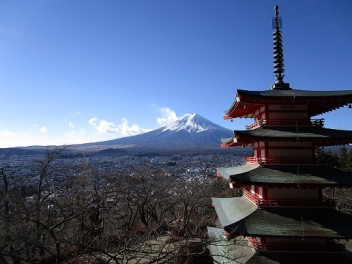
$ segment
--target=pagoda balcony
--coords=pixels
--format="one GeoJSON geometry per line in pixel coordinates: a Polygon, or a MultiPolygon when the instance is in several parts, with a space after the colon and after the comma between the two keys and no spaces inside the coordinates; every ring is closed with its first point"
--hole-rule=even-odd
{"type": "Polygon", "coordinates": [[[262,242],[258,241],[255,237],[248,236],[250,237],[247,237],[247,239],[249,242],[255,249],[260,250],[265,250],[265,246],[262,242]]]}
{"type": "Polygon", "coordinates": [[[316,241],[309,240],[306,242],[301,239],[302,243],[294,243],[292,242],[288,244],[284,243],[262,243],[255,239],[257,238],[252,238],[247,238],[253,246],[254,247],[258,250],[273,251],[283,251],[288,252],[286,251],[307,252],[321,252],[323,249],[325,253],[342,252],[344,248],[343,244],[340,244],[336,242],[328,242],[324,243],[316,241]],[[318,242],[319,243],[314,243],[314,242],[318,242]]]}
{"type": "Polygon", "coordinates": [[[336,207],[337,201],[334,199],[323,198],[322,200],[312,199],[270,199],[272,200],[264,199],[258,199],[258,205],[261,206],[296,206],[313,207],[317,206],[318,207],[336,207]]]}
{"type": "Polygon", "coordinates": [[[245,189],[243,189],[243,196],[247,197],[248,199],[258,206],[262,207],[263,206],[294,206],[315,207],[336,207],[337,201],[336,203],[336,199],[333,199],[324,197],[320,200],[316,199],[271,199],[259,198],[257,194],[251,192],[245,189]]]}
{"type": "Polygon", "coordinates": [[[314,119],[308,120],[304,119],[300,120],[286,119],[273,119],[269,120],[265,119],[261,119],[250,125],[247,125],[246,128],[248,130],[252,130],[259,127],[274,126],[304,126],[323,127],[324,125],[324,119],[314,119]]]}
{"type": "Polygon", "coordinates": [[[275,157],[271,158],[259,157],[251,156],[253,157],[246,157],[245,159],[247,164],[314,164],[316,163],[313,159],[305,157],[275,157]]]}

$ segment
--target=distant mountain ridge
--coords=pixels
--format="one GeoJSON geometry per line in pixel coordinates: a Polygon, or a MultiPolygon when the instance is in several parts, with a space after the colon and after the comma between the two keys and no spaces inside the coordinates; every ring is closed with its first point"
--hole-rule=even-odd
{"type": "MultiPolygon", "coordinates": [[[[67,155],[80,155],[80,153],[88,153],[100,155],[106,155],[121,154],[135,151],[139,152],[178,151],[187,151],[192,150],[196,151],[209,150],[220,150],[221,138],[229,138],[232,134],[232,130],[223,127],[212,122],[196,113],[191,113],[183,116],[174,122],[152,131],[137,135],[105,141],[71,145],[67,150],[67,155]]],[[[56,146],[31,146],[27,147],[5,148],[0,148],[0,156],[23,155],[35,155],[44,154],[49,149],[55,148],[56,146]]]]}
{"type": "MultiPolygon", "coordinates": [[[[196,151],[209,150],[220,150],[221,139],[231,137],[233,132],[232,130],[225,128],[210,121],[200,115],[195,113],[191,113],[183,116],[174,122],[152,131],[133,136],[115,139],[107,141],[73,145],[68,148],[66,155],[80,155],[84,153],[90,153],[96,155],[109,155],[122,154],[135,151],[139,153],[145,152],[174,151],[187,151],[192,150],[196,151]]],[[[0,157],[16,155],[42,155],[48,150],[57,146],[29,146],[31,147],[0,148],[0,157]]],[[[335,152],[339,152],[341,146],[332,146],[325,149],[335,152]]],[[[346,145],[349,150],[352,146],[346,145]]]]}
{"type": "Polygon", "coordinates": [[[155,130],[141,134],[107,141],[91,143],[80,145],[83,147],[118,148],[129,149],[133,148],[149,150],[155,149],[172,150],[207,149],[220,149],[221,139],[231,137],[232,133],[232,130],[223,127],[212,122],[198,114],[192,113],[183,116],[174,122],[155,130]]]}

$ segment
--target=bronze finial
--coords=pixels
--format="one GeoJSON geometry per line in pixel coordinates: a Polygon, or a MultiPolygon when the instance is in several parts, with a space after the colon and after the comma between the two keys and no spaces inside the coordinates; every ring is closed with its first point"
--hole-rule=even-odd
{"type": "Polygon", "coordinates": [[[274,61],[274,72],[276,80],[274,85],[273,85],[272,89],[289,89],[289,85],[284,83],[283,81],[285,69],[284,71],[284,60],[283,49],[282,34],[281,30],[282,26],[282,21],[280,16],[279,18],[279,9],[277,4],[274,9],[275,9],[275,17],[274,17],[272,22],[272,26],[274,30],[273,35],[273,49],[274,57],[273,55],[274,61]]]}

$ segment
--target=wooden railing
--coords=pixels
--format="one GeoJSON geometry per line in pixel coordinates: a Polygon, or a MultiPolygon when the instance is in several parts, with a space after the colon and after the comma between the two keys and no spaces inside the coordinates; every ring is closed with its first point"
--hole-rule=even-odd
{"type": "Polygon", "coordinates": [[[252,164],[259,163],[259,159],[258,158],[253,156],[254,157],[245,157],[246,163],[252,164]]]}
{"type": "Polygon", "coordinates": [[[248,236],[247,239],[254,248],[259,250],[264,249],[265,249],[265,246],[259,241],[254,237],[248,236]]]}
{"type": "Polygon", "coordinates": [[[265,126],[306,126],[323,127],[324,125],[324,119],[309,119],[311,120],[303,119],[294,120],[292,119],[270,119],[272,120],[264,119],[260,119],[262,120],[258,120],[251,125],[247,125],[245,129],[250,130],[260,127],[265,126]]]}
{"type": "Polygon", "coordinates": [[[247,197],[248,199],[257,205],[258,205],[260,200],[258,196],[252,193],[248,190],[247,189],[243,189],[242,192],[243,192],[243,196],[247,197]]]}
{"type": "Polygon", "coordinates": [[[246,157],[245,159],[248,164],[257,164],[255,163],[264,164],[314,164],[315,162],[312,158],[302,157],[275,157],[271,158],[259,157],[251,156],[253,157],[246,157]]]}
{"type": "Polygon", "coordinates": [[[284,250],[285,251],[308,251],[313,252],[315,251],[322,252],[322,249],[325,253],[330,252],[341,252],[344,248],[345,247],[341,244],[335,243],[319,243],[309,242],[304,243],[304,239],[302,243],[303,244],[296,243],[292,243],[292,242],[288,244],[286,243],[260,243],[257,248],[259,250],[265,250],[280,251],[284,250]]]}
{"type": "Polygon", "coordinates": [[[335,207],[336,205],[336,200],[332,199],[326,199],[324,198],[323,200],[313,199],[270,199],[272,200],[266,199],[258,199],[258,205],[263,206],[301,206],[312,207],[316,206],[331,207],[335,207]]]}
{"type": "Polygon", "coordinates": [[[257,194],[252,194],[249,190],[243,189],[243,196],[247,197],[248,199],[254,203],[259,206],[301,206],[312,207],[316,206],[331,207],[336,207],[336,200],[334,199],[326,198],[322,198],[322,200],[316,199],[269,199],[259,198],[257,194]]]}
{"type": "Polygon", "coordinates": [[[261,126],[262,126],[263,120],[258,120],[254,123],[249,125],[246,125],[246,130],[252,130],[261,126]]]}

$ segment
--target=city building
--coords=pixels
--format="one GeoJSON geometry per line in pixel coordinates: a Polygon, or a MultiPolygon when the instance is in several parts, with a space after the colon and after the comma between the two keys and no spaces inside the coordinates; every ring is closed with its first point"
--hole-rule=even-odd
{"type": "Polygon", "coordinates": [[[228,180],[230,188],[241,188],[241,197],[223,198],[213,198],[213,205],[218,216],[221,228],[208,228],[209,235],[215,238],[224,237],[223,241],[216,239],[209,248],[216,264],[217,263],[352,263],[345,243],[352,237],[352,216],[336,209],[335,201],[325,197],[323,191],[329,188],[352,188],[352,173],[344,172],[321,163],[318,153],[322,147],[352,143],[352,131],[333,129],[324,127],[324,119],[314,119],[315,116],[352,104],[352,90],[311,91],[294,89],[284,82],[284,66],[281,25],[278,6],[275,6],[275,16],[273,20],[274,70],[276,80],[271,89],[260,91],[238,90],[235,100],[225,114],[224,119],[243,118],[251,118],[255,121],[244,130],[235,130],[232,137],[222,141],[222,147],[243,146],[252,146],[253,156],[246,158],[246,164],[235,167],[217,169],[218,176],[228,180]]]}

